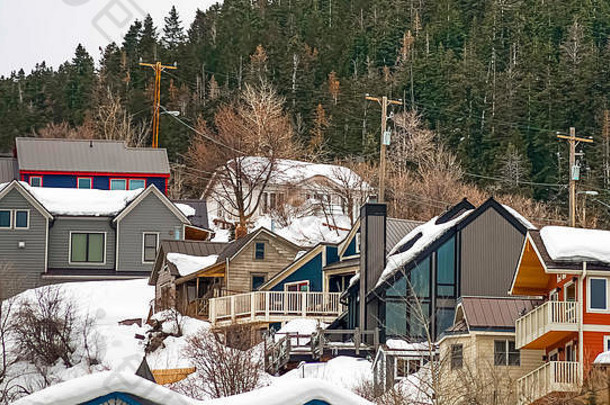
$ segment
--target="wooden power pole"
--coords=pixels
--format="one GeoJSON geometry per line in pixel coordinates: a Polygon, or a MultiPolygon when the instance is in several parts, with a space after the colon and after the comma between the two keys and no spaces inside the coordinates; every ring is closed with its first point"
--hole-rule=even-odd
{"type": "Polygon", "coordinates": [[[574,127],[571,127],[569,136],[561,134],[556,135],[559,138],[568,141],[570,149],[569,150],[570,155],[569,156],[569,225],[574,228],[576,224],[576,181],[578,181],[580,177],[580,173],[576,165],[576,145],[578,142],[593,143],[593,139],[576,137],[576,132],[574,127]]]}
{"type": "Polygon", "coordinates": [[[150,67],[154,70],[155,74],[155,82],[153,102],[153,111],[152,132],[153,130],[152,139],[152,148],[158,148],[159,134],[160,104],[161,86],[161,76],[162,72],[166,69],[176,70],[177,68],[176,64],[172,65],[162,65],[161,61],[153,64],[149,63],[141,63],[140,61],[139,65],[142,66],[150,67]]]}
{"type": "Polygon", "coordinates": [[[378,202],[382,203],[385,199],[385,183],[386,161],[386,148],[390,142],[390,136],[387,130],[387,107],[390,105],[401,105],[403,104],[402,100],[391,100],[386,96],[380,97],[372,97],[367,94],[365,98],[370,101],[377,101],[381,106],[381,127],[380,152],[379,175],[379,191],[378,202]]]}

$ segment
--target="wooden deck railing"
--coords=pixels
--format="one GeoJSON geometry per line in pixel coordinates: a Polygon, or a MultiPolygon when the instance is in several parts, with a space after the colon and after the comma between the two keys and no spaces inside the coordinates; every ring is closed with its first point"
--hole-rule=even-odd
{"type": "Polygon", "coordinates": [[[248,293],[209,299],[209,320],[213,323],[228,321],[250,321],[258,321],[273,322],[298,317],[315,317],[326,318],[339,316],[343,312],[343,307],[339,300],[341,293],[307,292],[291,292],[258,291],[248,293]]]}
{"type": "Polygon", "coordinates": [[[552,393],[560,393],[575,392],[579,390],[582,380],[582,366],[580,362],[551,361],[532,371],[518,380],[518,393],[519,405],[528,405],[552,393]]]}
{"type": "Polygon", "coordinates": [[[578,326],[579,318],[579,302],[565,301],[547,301],[516,320],[516,347],[521,348],[536,340],[545,334],[552,331],[576,331],[578,326]]]}

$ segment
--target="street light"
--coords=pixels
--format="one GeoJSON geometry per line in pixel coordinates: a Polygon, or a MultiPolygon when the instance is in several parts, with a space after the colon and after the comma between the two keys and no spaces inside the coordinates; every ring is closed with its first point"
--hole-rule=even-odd
{"type": "Polygon", "coordinates": [[[174,117],[178,117],[180,115],[180,111],[172,111],[166,110],[162,112],[161,115],[170,115],[174,117]]]}
{"type": "Polygon", "coordinates": [[[583,214],[582,221],[583,227],[586,227],[586,200],[587,196],[598,196],[599,192],[592,190],[587,190],[585,191],[578,191],[577,194],[583,195],[583,214]]]}

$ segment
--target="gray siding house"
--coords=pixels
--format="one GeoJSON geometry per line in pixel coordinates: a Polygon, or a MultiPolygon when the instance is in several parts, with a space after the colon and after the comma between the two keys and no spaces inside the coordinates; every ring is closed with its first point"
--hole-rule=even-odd
{"type": "Polygon", "coordinates": [[[184,239],[185,229],[191,225],[186,215],[153,185],[141,190],[123,191],[36,188],[18,181],[0,184],[0,298],[11,296],[27,289],[60,282],[72,281],[149,278],[162,239],[184,239]]]}

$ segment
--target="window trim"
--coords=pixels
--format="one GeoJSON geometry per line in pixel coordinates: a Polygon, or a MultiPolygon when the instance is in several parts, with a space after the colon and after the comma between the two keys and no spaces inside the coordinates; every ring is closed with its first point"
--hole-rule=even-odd
{"type": "Polygon", "coordinates": [[[609,345],[610,341],[610,335],[604,335],[603,338],[604,347],[603,348],[604,350],[602,351],[610,351],[609,345]]]}
{"type": "Polygon", "coordinates": [[[354,240],[355,238],[355,250],[356,254],[360,254],[360,247],[361,237],[360,232],[357,232],[355,235],[354,240]]]}
{"type": "Polygon", "coordinates": [[[254,245],[254,260],[257,261],[264,261],[266,258],[266,242],[262,241],[256,241],[254,245]],[[262,258],[258,258],[257,255],[257,246],[260,244],[264,245],[263,246],[263,256],[262,258]]]}
{"type": "Polygon", "coordinates": [[[307,288],[307,291],[304,291],[298,290],[295,292],[310,292],[310,280],[299,280],[301,281],[289,282],[285,283],[284,286],[284,292],[289,292],[288,289],[289,286],[297,285],[298,286],[300,284],[306,284],[307,288]]]}
{"type": "Polygon", "coordinates": [[[140,189],[146,189],[147,187],[147,179],[145,178],[129,178],[127,184],[128,190],[134,190],[131,186],[131,182],[134,181],[143,181],[144,183],[144,187],[142,188],[137,188],[140,189]]]}
{"type": "MultiPolygon", "coordinates": [[[[19,231],[24,230],[29,230],[30,228],[30,209],[13,209],[12,212],[12,217],[13,215],[12,222],[12,229],[15,230],[19,231]],[[18,227],[17,224],[17,213],[20,212],[27,212],[27,226],[25,227],[18,227]]],[[[2,229],[6,229],[8,228],[4,228],[2,229]]]]}
{"type": "Polygon", "coordinates": [[[80,266],[82,265],[87,266],[101,266],[106,265],[107,261],[107,232],[93,231],[69,231],[69,240],[68,261],[69,265],[73,265],[80,266]],[[104,234],[103,253],[103,262],[73,262],[71,257],[72,247],[72,234],[104,234]]]}
{"type": "Polygon", "coordinates": [[[31,187],[43,187],[43,176],[29,176],[28,183],[31,187]],[[31,182],[33,178],[36,178],[40,180],[40,186],[33,186],[31,183],[31,182]]]}
{"type": "Polygon", "coordinates": [[[109,181],[109,190],[114,191],[124,191],[128,190],[128,179],[122,178],[110,178],[109,181]],[[125,188],[123,189],[113,189],[112,186],[112,182],[114,181],[124,181],[125,183],[125,188]]]}
{"type": "Polygon", "coordinates": [[[148,264],[155,263],[157,254],[158,254],[159,250],[160,236],[160,232],[148,232],[144,231],[146,232],[142,232],[142,264],[148,264]],[[146,235],[156,235],[156,240],[155,257],[156,258],[151,261],[146,261],[145,258],[145,247],[146,249],[145,243],[146,235]]]}
{"type": "Polygon", "coordinates": [[[587,277],[587,290],[586,294],[587,298],[587,312],[591,313],[595,313],[606,314],[610,313],[610,307],[609,303],[610,299],[610,279],[603,277],[587,277]],[[605,282],[606,292],[606,300],[605,304],[606,308],[604,309],[591,308],[591,296],[592,298],[591,289],[591,280],[602,280],[605,282]]]}
{"type": "Polygon", "coordinates": [[[521,367],[521,350],[517,349],[515,340],[507,339],[494,339],[494,350],[493,354],[494,358],[494,367],[521,367]],[[496,348],[496,342],[504,342],[504,350],[503,354],[505,355],[505,360],[504,364],[498,364],[496,360],[496,356],[497,356],[495,348],[496,348]],[[510,364],[510,345],[511,341],[515,346],[515,350],[519,355],[519,364],[510,364]]]}
{"type": "Polygon", "coordinates": [[[0,226],[0,230],[12,230],[13,228],[13,220],[14,222],[13,215],[13,209],[1,209],[0,211],[9,213],[9,225],[8,227],[0,226]]]}
{"type": "Polygon", "coordinates": [[[91,177],[77,177],[77,189],[93,189],[93,178],[91,177]],[[89,180],[89,183],[90,187],[88,188],[81,188],[79,184],[80,180],[89,180]]]}

